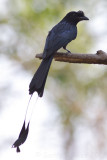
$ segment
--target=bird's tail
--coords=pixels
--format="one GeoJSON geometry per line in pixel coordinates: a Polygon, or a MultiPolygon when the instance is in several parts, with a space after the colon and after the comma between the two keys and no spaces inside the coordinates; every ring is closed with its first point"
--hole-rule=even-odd
{"type": "Polygon", "coordinates": [[[30,83],[29,88],[29,94],[33,94],[36,90],[38,92],[38,96],[41,97],[43,96],[44,88],[46,81],[49,70],[53,57],[53,56],[50,57],[46,59],[43,59],[38,69],[34,75],[30,83]]]}

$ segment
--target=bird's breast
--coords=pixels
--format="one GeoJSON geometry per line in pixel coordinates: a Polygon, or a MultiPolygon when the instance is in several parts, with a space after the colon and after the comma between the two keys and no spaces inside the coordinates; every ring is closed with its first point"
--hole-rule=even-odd
{"type": "Polygon", "coordinates": [[[77,36],[77,27],[73,25],[72,24],[69,31],[71,32],[69,32],[70,34],[71,39],[74,40],[77,36]]]}

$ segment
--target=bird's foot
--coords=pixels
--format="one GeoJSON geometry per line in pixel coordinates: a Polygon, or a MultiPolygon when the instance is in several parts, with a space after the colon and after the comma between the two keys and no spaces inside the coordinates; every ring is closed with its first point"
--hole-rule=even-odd
{"type": "Polygon", "coordinates": [[[67,51],[66,54],[70,54],[68,53],[72,54],[69,50],[65,50],[67,51]]]}
{"type": "Polygon", "coordinates": [[[65,45],[64,47],[62,48],[68,52],[65,53],[70,54],[68,53],[72,54],[68,49],[67,50],[65,45]]]}

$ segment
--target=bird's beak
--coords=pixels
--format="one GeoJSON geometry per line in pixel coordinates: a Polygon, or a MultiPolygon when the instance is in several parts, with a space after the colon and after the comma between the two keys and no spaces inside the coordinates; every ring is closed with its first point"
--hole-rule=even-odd
{"type": "Polygon", "coordinates": [[[89,18],[85,16],[81,17],[80,16],[80,20],[89,20],[89,18]]]}

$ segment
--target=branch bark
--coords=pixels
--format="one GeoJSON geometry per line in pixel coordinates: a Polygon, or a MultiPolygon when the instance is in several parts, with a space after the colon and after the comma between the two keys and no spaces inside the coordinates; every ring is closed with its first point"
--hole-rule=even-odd
{"type": "MultiPolygon", "coordinates": [[[[72,63],[79,63],[94,64],[100,64],[107,65],[107,53],[103,52],[105,51],[99,50],[98,50],[96,54],[88,54],[72,53],[68,53],[56,52],[54,57],[55,61],[67,62],[72,63]]],[[[36,58],[42,59],[42,54],[38,54],[37,53],[36,58]]]]}

